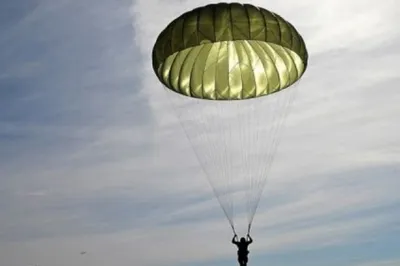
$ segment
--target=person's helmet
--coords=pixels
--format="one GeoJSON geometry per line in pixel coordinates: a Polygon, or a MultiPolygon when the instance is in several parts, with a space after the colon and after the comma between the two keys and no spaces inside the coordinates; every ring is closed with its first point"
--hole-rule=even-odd
{"type": "Polygon", "coordinates": [[[244,237],[243,236],[240,240],[241,243],[245,243],[246,241],[244,237]]]}

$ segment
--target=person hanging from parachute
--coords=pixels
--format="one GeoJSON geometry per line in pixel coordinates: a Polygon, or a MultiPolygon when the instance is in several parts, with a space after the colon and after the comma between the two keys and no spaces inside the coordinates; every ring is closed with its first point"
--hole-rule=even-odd
{"type": "Polygon", "coordinates": [[[237,256],[238,254],[238,261],[240,266],[246,266],[248,261],[248,256],[249,252],[248,247],[253,241],[253,240],[249,234],[247,234],[247,238],[246,240],[243,236],[240,240],[241,241],[236,240],[238,239],[238,237],[236,233],[232,239],[232,243],[236,245],[238,249],[237,256]]]}
{"type": "Polygon", "coordinates": [[[171,97],[175,95],[181,106],[178,118],[220,205],[235,234],[231,242],[238,246],[238,260],[241,266],[247,265],[249,251],[248,247],[253,241],[249,234],[275,153],[279,140],[279,133],[289,107],[292,101],[290,92],[297,89],[289,88],[301,79],[308,66],[308,52],[303,38],[293,25],[277,14],[266,9],[249,4],[231,3],[218,3],[199,7],[178,16],[167,25],[158,36],[152,51],[152,66],[156,76],[171,97]],[[248,203],[246,207],[249,228],[247,238],[241,238],[239,242],[234,227],[234,210],[237,206],[232,203],[237,189],[232,189],[231,184],[246,184],[245,196],[248,203]],[[263,110],[266,106],[269,111],[263,110]]]}

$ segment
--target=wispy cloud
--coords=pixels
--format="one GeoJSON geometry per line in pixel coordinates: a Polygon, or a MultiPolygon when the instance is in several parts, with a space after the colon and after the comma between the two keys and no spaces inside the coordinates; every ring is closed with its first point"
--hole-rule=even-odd
{"type": "MultiPolygon", "coordinates": [[[[29,264],[46,265],[200,265],[204,263],[216,265],[230,265],[235,263],[235,249],[229,242],[231,235],[230,229],[175,115],[165,92],[152,72],[150,54],[157,35],[169,21],[185,11],[211,1],[112,1],[38,0],[28,4],[16,0],[0,9],[0,184],[0,255],[2,263],[12,266],[29,264]]],[[[369,256],[370,245],[399,246],[399,241],[390,237],[399,233],[399,202],[400,145],[398,120],[400,95],[397,91],[400,36],[395,26],[399,21],[399,9],[394,1],[369,2],[361,1],[289,1],[250,1],[274,11],[291,21],[305,37],[310,53],[310,66],[298,88],[297,98],[287,121],[287,126],[254,223],[253,232],[255,241],[249,258],[254,265],[265,265],[265,260],[284,265],[334,265],[334,257],[340,257],[340,264],[351,266],[381,266],[398,265],[398,255],[392,247],[380,256],[369,256]],[[300,255],[309,251],[319,253],[325,260],[300,255]],[[340,248],[353,249],[353,253],[335,251],[340,248]]]]}

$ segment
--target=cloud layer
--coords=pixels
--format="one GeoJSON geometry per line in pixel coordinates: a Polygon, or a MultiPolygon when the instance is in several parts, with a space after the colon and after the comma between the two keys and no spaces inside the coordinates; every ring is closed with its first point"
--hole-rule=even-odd
{"type": "MultiPolygon", "coordinates": [[[[230,229],[176,117],[165,92],[152,72],[150,54],[157,35],[171,19],[190,9],[211,1],[138,1],[124,0],[112,1],[38,0],[30,4],[14,1],[0,9],[0,213],[0,258],[8,266],[27,265],[233,265],[236,252],[229,242],[231,235],[230,229]]],[[[368,2],[362,1],[289,1],[250,1],[278,13],[293,23],[304,36],[310,53],[310,66],[300,84],[266,188],[253,227],[254,242],[250,260],[253,266],[272,262],[277,265],[311,265],[386,266],[397,265],[400,259],[394,247],[399,246],[399,202],[400,144],[398,119],[400,95],[397,91],[400,36],[394,25],[398,25],[400,12],[395,1],[368,2]]]]}

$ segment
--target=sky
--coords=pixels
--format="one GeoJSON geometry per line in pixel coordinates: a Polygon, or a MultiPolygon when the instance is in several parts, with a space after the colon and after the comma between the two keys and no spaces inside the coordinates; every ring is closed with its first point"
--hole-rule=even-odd
{"type": "MultiPolygon", "coordinates": [[[[171,109],[170,103],[151,67],[151,50],[158,35],[171,20],[188,10],[213,2],[202,0],[84,0],[8,0],[0,3],[0,264],[10,266],[67,266],[144,265],[215,266],[236,265],[236,249],[230,242],[232,233],[193,152],[171,109]]],[[[286,122],[286,126],[252,229],[253,239],[249,265],[317,266],[400,266],[400,195],[398,191],[400,184],[400,94],[397,90],[400,79],[400,32],[397,26],[400,22],[400,8],[396,1],[338,0],[284,0],[256,1],[249,2],[277,13],[292,23],[305,39],[309,53],[309,66],[298,87],[297,96],[286,122]]]]}

